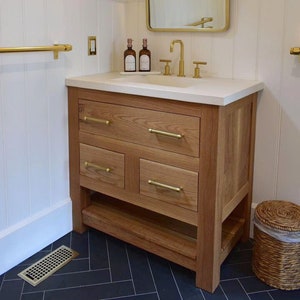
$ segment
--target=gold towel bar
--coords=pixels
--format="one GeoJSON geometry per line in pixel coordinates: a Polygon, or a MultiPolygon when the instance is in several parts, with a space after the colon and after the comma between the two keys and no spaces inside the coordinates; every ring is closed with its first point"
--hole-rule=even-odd
{"type": "Polygon", "coordinates": [[[54,59],[58,59],[58,52],[61,51],[71,51],[72,49],[72,45],[66,44],[53,44],[55,45],[46,46],[18,47],[10,47],[0,48],[0,53],[4,53],[21,52],[27,52],[46,51],[53,51],[54,57],[54,59]]]}
{"type": "Polygon", "coordinates": [[[294,47],[290,49],[290,54],[293,55],[300,55],[300,47],[294,47]]]}

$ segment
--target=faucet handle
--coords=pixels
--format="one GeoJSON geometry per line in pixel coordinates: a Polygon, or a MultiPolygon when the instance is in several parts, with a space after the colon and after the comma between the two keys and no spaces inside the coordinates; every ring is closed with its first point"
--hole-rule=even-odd
{"type": "Polygon", "coordinates": [[[166,63],[165,67],[165,71],[164,71],[163,75],[171,75],[170,70],[169,62],[170,64],[171,62],[171,60],[164,59],[160,59],[160,62],[162,62],[166,63]]]}
{"type": "Polygon", "coordinates": [[[200,73],[200,71],[199,64],[203,65],[207,65],[207,62],[199,61],[193,61],[193,64],[197,65],[196,66],[194,70],[194,74],[193,78],[201,78],[200,73]]]}

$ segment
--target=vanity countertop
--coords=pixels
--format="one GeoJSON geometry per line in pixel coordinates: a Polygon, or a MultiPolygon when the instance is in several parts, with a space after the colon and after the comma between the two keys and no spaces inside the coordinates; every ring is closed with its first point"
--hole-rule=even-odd
{"type": "Polygon", "coordinates": [[[130,94],[167,99],[171,99],[181,101],[197,103],[224,106],[249,95],[262,90],[264,85],[261,81],[238,79],[232,79],[208,77],[196,79],[188,77],[184,77],[156,75],[152,75],[145,73],[139,73],[124,75],[117,72],[112,72],[108,73],[98,74],[66,78],[66,85],[70,87],[75,87],[113,92],[130,94]]]}

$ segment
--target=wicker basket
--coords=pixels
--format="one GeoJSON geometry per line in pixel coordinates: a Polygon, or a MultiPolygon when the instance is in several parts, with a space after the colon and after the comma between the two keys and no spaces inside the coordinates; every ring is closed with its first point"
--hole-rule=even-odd
{"type": "Polygon", "coordinates": [[[252,266],[253,270],[257,277],[270,286],[284,290],[292,290],[300,288],[300,206],[290,202],[284,201],[273,200],[260,203],[256,208],[254,220],[254,242],[252,266]]]}

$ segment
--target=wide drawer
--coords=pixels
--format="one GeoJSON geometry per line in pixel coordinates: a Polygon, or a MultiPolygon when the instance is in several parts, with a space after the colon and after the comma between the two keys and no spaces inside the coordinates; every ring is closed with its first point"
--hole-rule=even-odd
{"type": "Polygon", "coordinates": [[[80,174],[88,177],[97,181],[115,186],[119,188],[124,188],[124,154],[95,147],[83,144],[80,144],[80,174]]]}
{"type": "Polygon", "coordinates": [[[164,201],[189,210],[197,211],[198,185],[198,173],[191,171],[143,159],[140,159],[140,194],[164,201]]]}
{"type": "Polygon", "coordinates": [[[90,101],[79,99],[79,106],[80,129],[81,131],[139,144],[187,155],[199,157],[199,140],[200,118],[171,113],[161,112],[118,105],[90,101]]]}

